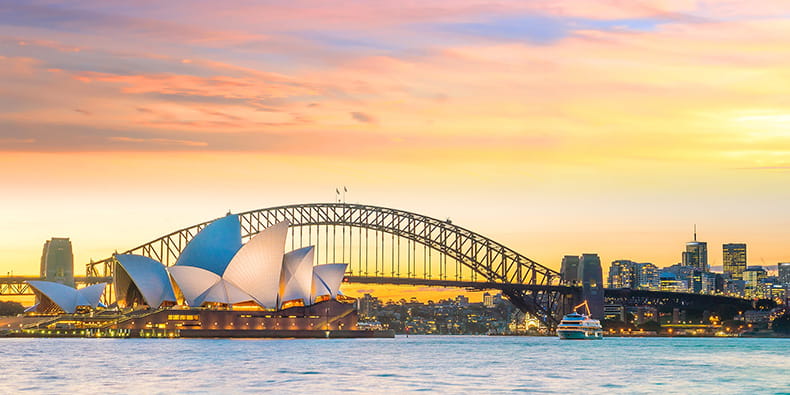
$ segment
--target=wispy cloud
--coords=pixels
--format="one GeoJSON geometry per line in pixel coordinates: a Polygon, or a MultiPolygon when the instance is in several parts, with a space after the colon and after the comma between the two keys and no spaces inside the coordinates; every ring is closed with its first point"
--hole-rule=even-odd
{"type": "Polygon", "coordinates": [[[762,166],[748,167],[738,168],[741,170],[790,170],[790,165],[786,165],[788,166],[762,166]]]}
{"type": "Polygon", "coordinates": [[[350,114],[353,119],[362,123],[376,123],[376,118],[368,114],[361,112],[351,112],[350,114]]]}
{"type": "Polygon", "coordinates": [[[109,137],[108,140],[125,143],[151,144],[172,145],[184,146],[191,147],[203,147],[208,146],[208,143],[202,141],[180,140],[160,138],[147,138],[149,139],[142,138],[120,137],[109,137]]]}
{"type": "Polygon", "coordinates": [[[0,145],[6,145],[6,144],[10,145],[25,144],[32,144],[36,143],[36,139],[28,138],[27,139],[23,138],[0,138],[0,145]]]}

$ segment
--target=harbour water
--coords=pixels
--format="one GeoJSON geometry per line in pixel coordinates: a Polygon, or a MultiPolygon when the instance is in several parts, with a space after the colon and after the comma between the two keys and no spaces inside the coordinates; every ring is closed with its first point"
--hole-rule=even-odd
{"type": "Polygon", "coordinates": [[[0,393],[244,393],[332,393],[336,392],[391,393],[426,391],[445,393],[657,393],[790,394],[790,339],[714,338],[607,338],[602,341],[562,341],[553,337],[399,336],[394,339],[283,339],[274,340],[184,339],[0,339],[0,364],[3,372],[0,393]]]}

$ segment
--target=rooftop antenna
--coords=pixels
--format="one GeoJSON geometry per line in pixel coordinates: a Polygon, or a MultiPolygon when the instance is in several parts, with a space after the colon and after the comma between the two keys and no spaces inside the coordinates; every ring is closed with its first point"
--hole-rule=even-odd
{"type": "Polygon", "coordinates": [[[696,225],[695,223],[693,227],[694,229],[694,239],[695,243],[697,240],[696,229],[696,225]]]}

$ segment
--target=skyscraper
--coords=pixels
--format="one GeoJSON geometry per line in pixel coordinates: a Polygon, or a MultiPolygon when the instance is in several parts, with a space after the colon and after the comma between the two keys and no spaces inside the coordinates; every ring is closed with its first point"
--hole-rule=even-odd
{"type": "Polygon", "coordinates": [[[41,268],[40,273],[41,277],[48,281],[56,282],[73,287],[75,286],[73,270],[73,259],[72,246],[69,238],[53,238],[45,242],[43,249],[41,260],[41,268]]]}
{"type": "Polygon", "coordinates": [[[729,274],[733,280],[743,280],[743,273],[746,269],[747,265],[746,243],[729,243],[727,244],[723,244],[723,270],[725,274],[729,274]]]}
{"type": "Polygon", "coordinates": [[[790,284],[790,262],[787,262],[783,263],[778,263],[778,273],[779,281],[782,283],[786,284],[790,284]]]}
{"type": "Polygon", "coordinates": [[[696,228],[695,228],[693,241],[686,243],[686,251],[682,253],[682,262],[683,266],[689,266],[704,272],[710,271],[709,270],[707,255],[707,243],[698,241],[696,235],[696,228]]]}
{"type": "Polygon", "coordinates": [[[629,260],[616,260],[611,263],[608,274],[608,288],[633,288],[633,262],[629,260]]]}
{"type": "Polygon", "coordinates": [[[637,278],[637,288],[641,289],[652,290],[658,290],[659,286],[659,272],[658,267],[651,263],[638,263],[637,266],[636,276],[637,278]]]}
{"type": "Polygon", "coordinates": [[[749,266],[743,273],[743,279],[745,282],[745,289],[744,293],[747,298],[759,298],[764,297],[764,290],[761,281],[767,277],[767,271],[761,266],[749,266]]]}

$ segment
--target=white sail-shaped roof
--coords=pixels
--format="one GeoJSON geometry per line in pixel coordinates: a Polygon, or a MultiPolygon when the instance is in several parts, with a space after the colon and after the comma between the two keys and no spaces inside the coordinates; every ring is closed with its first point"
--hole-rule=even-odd
{"type": "Polygon", "coordinates": [[[198,267],[188,266],[172,266],[167,269],[183,295],[186,302],[189,306],[196,307],[201,305],[197,301],[198,297],[207,291],[207,290],[220,281],[221,277],[213,272],[198,267]]]}
{"type": "Polygon", "coordinates": [[[91,285],[77,290],[82,297],[87,306],[89,306],[94,309],[99,305],[101,297],[106,287],[107,283],[99,283],[97,284],[91,285]]]}
{"type": "Polygon", "coordinates": [[[325,264],[321,265],[313,266],[313,276],[311,298],[311,302],[315,301],[316,297],[325,295],[329,295],[332,297],[336,297],[339,293],[339,289],[345,274],[347,264],[325,264]]]}
{"type": "Polygon", "coordinates": [[[277,301],[285,242],[289,225],[289,221],[283,221],[267,228],[256,235],[247,243],[241,247],[228,265],[222,278],[228,280],[252,296],[262,306],[266,308],[277,308],[277,301]]]}
{"type": "Polygon", "coordinates": [[[205,303],[219,303],[231,305],[233,304],[245,302],[253,302],[255,301],[253,297],[232,283],[224,279],[223,278],[197,298],[196,305],[201,305],[205,303]]]}
{"type": "MultiPolygon", "coordinates": [[[[59,283],[44,281],[28,281],[28,283],[38,298],[40,309],[44,305],[49,305],[54,304],[66,313],[75,313],[78,301],[78,294],[76,289],[67,286],[59,283]]],[[[48,308],[46,310],[52,310],[48,308]]]]}
{"type": "Polygon", "coordinates": [[[241,246],[241,229],[238,215],[233,214],[216,220],[203,229],[189,242],[181,253],[175,265],[180,266],[190,266],[202,268],[221,276],[230,262],[241,246]]]}
{"type": "Polygon", "coordinates": [[[283,259],[280,283],[280,307],[283,302],[300,299],[306,306],[312,302],[310,299],[313,273],[314,247],[310,246],[295,250],[284,255],[283,259]]]}
{"type": "Polygon", "coordinates": [[[177,302],[166,268],[161,263],[145,256],[126,254],[115,255],[118,264],[114,273],[116,300],[124,304],[128,295],[136,289],[141,295],[147,305],[153,308],[157,308],[165,301],[177,302]]]}
{"type": "Polygon", "coordinates": [[[27,281],[40,301],[36,308],[52,311],[54,306],[67,313],[72,314],[76,311],[77,307],[84,306],[89,306],[95,309],[103,292],[106,285],[105,283],[96,284],[79,290],[59,283],[44,281],[27,281]]]}

